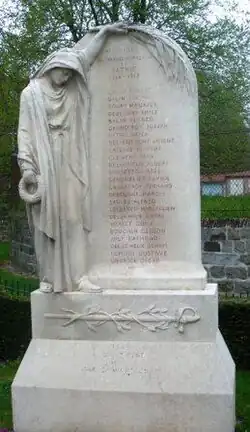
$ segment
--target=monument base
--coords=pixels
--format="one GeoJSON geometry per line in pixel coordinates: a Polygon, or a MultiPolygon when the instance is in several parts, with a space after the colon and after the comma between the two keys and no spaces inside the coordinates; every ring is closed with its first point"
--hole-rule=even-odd
{"type": "Polygon", "coordinates": [[[162,261],[152,264],[141,264],[137,263],[128,265],[126,264],[118,264],[93,266],[88,273],[88,277],[91,282],[102,289],[107,290],[170,290],[174,291],[179,290],[201,290],[205,289],[207,281],[207,274],[204,268],[201,264],[183,262],[183,261],[162,261]]]}
{"type": "Polygon", "coordinates": [[[38,291],[33,292],[31,296],[32,316],[32,335],[34,339],[98,340],[109,341],[120,340],[143,341],[151,342],[164,341],[184,342],[191,341],[215,341],[218,325],[218,296],[216,284],[207,284],[204,290],[110,290],[106,290],[101,293],[90,294],[81,292],[73,292],[61,294],[44,294],[38,291]]]}
{"type": "Polygon", "coordinates": [[[25,355],[12,386],[14,425],[15,432],[139,432],[234,432],[234,401],[235,371],[234,364],[219,330],[214,341],[204,342],[199,341],[191,342],[158,341],[154,342],[140,341],[94,341],[72,340],[33,339],[25,355]]]}

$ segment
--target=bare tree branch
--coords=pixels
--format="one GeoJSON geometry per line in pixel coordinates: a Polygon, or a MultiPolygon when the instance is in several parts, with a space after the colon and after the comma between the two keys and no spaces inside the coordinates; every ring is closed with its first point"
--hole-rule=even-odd
{"type": "Polygon", "coordinates": [[[103,2],[105,1],[99,0],[100,7],[105,11],[108,16],[111,21],[113,21],[112,12],[111,8],[110,10],[109,7],[103,2]]]}
{"type": "Polygon", "coordinates": [[[90,7],[93,15],[94,16],[95,24],[96,26],[100,25],[98,18],[93,2],[93,0],[88,0],[89,2],[90,7]]]}
{"type": "Polygon", "coordinates": [[[119,20],[119,14],[120,0],[112,0],[112,17],[114,18],[111,20],[115,22],[119,20]]]}
{"type": "Polygon", "coordinates": [[[82,6],[80,14],[80,20],[79,25],[80,33],[82,33],[78,36],[83,37],[83,30],[84,14],[86,6],[86,1],[83,1],[85,2],[81,2],[83,3],[82,6]]]}

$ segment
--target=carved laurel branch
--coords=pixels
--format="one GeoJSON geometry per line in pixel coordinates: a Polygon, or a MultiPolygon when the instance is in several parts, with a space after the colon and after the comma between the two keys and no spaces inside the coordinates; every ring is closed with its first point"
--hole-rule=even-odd
{"type": "Polygon", "coordinates": [[[189,307],[180,308],[175,314],[175,316],[167,315],[168,309],[162,308],[158,308],[154,305],[151,305],[142,311],[134,314],[130,309],[120,308],[116,311],[112,313],[105,312],[99,305],[91,305],[93,306],[86,307],[82,313],[79,313],[69,309],[62,308],[63,314],[59,314],[45,313],[45,318],[54,318],[68,320],[62,325],[66,327],[80,320],[85,322],[89,330],[96,332],[97,328],[111,321],[116,327],[118,332],[124,332],[132,330],[131,324],[137,324],[146,330],[152,332],[167,330],[172,322],[179,333],[184,333],[184,329],[185,325],[196,322],[200,320],[200,316],[193,308],[189,307]]]}

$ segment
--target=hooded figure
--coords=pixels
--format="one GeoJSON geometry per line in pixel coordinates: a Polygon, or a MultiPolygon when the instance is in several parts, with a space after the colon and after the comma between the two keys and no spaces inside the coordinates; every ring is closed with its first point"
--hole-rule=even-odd
{"type": "Polygon", "coordinates": [[[31,78],[30,82],[21,95],[18,137],[18,158],[22,176],[20,187],[20,194],[27,204],[27,210],[30,226],[34,232],[35,246],[40,275],[40,289],[44,292],[53,292],[73,291],[77,289],[99,291],[88,279],[87,247],[88,234],[91,230],[91,213],[89,172],[88,123],[90,99],[87,82],[87,77],[90,67],[102,49],[109,34],[127,34],[128,28],[126,24],[116,23],[102,27],[83,50],[71,49],[63,49],[50,55],[31,78]]]}
{"type": "Polygon", "coordinates": [[[39,268],[41,285],[46,290],[57,292],[66,291],[72,291],[86,271],[87,241],[87,234],[91,229],[90,192],[89,188],[87,123],[89,106],[89,96],[87,86],[87,80],[88,62],[83,51],[65,49],[49,56],[31,78],[29,85],[22,91],[21,100],[18,136],[18,156],[21,172],[31,172],[39,179],[41,198],[40,202],[36,204],[27,204],[30,224],[34,230],[35,246],[39,268]],[[53,85],[51,74],[65,74],[65,82],[60,85],[53,85]]]}

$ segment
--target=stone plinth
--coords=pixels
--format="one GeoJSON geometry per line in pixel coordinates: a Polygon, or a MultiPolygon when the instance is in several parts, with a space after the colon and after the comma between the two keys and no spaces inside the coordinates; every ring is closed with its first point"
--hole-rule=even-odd
{"type": "Polygon", "coordinates": [[[78,292],[66,293],[61,296],[54,294],[45,295],[36,290],[31,296],[32,310],[32,330],[34,338],[55,339],[96,340],[138,340],[155,342],[160,341],[176,341],[180,342],[195,341],[213,341],[216,337],[218,326],[218,308],[217,285],[209,284],[205,290],[177,291],[132,291],[108,290],[98,294],[90,294],[78,292]]]}
{"type": "Polygon", "coordinates": [[[32,319],[33,339],[17,373],[12,388],[15,432],[68,432],[72,431],[87,432],[143,432],[147,431],[166,432],[232,432],[234,427],[234,396],[235,374],[234,364],[218,329],[218,310],[217,287],[211,284],[205,290],[169,292],[165,291],[105,291],[100,294],[70,293],[59,295],[48,295],[37,292],[32,293],[32,319]]]}
{"type": "Polygon", "coordinates": [[[18,372],[13,385],[14,428],[16,432],[69,432],[73,431],[84,432],[143,432],[147,431],[158,432],[234,432],[234,365],[219,331],[213,342],[159,342],[155,343],[140,341],[87,341],[39,339],[33,339],[18,372]]]}

